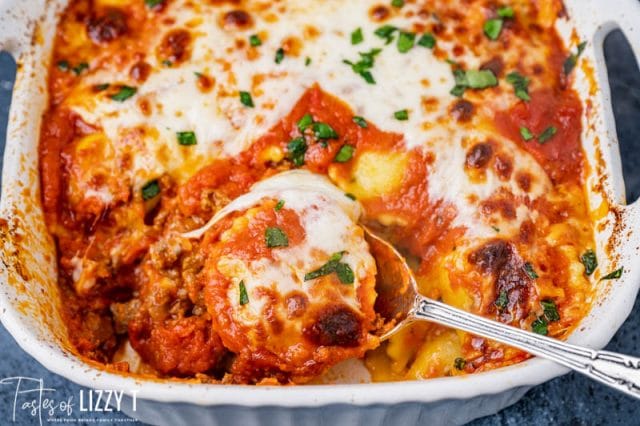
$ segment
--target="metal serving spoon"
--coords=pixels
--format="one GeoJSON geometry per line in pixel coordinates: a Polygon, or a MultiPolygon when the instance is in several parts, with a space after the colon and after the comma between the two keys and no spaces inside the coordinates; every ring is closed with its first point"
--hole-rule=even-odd
{"type": "Polygon", "coordinates": [[[426,320],[459,329],[501,342],[568,367],[588,377],[636,398],[640,398],[640,359],[612,352],[595,350],[570,344],[484,318],[422,296],[418,294],[416,281],[403,256],[398,253],[395,248],[365,227],[366,237],[378,267],[378,277],[376,285],[377,296],[375,311],[382,316],[387,326],[383,328],[381,339],[386,340],[407,324],[420,320],[426,320]]]}

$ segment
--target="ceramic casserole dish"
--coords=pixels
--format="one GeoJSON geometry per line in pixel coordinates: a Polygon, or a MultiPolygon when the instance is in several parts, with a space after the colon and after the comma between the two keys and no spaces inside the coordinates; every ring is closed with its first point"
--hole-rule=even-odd
{"type": "MultiPolygon", "coordinates": [[[[38,160],[38,145],[42,114],[47,105],[47,75],[57,19],[67,2],[63,0],[0,0],[0,48],[14,56],[18,65],[7,134],[0,205],[0,320],[22,348],[48,369],[81,385],[93,388],[124,390],[127,395],[123,409],[130,416],[150,424],[264,424],[415,424],[423,420],[431,424],[460,424],[495,412],[518,401],[530,388],[567,372],[566,368],[536,358],[508,367],[472,375],[416,381],[364,384],[344,376],[334,384],[278,387],[266,386],[213,385],[134,378],[111,373],[85,363],[74,355],[59,309],[55,247],[45,225],[40,199],[38,160]],[[135,408],[130,397],[136,394],[135,408]]],[[[636,55],[640,58],[640,3],[635,0],[619,0],[613,5],[602,0],[564,0],[568,17],[557,20],[558,31],[568,47],[575,38],[589,42],[583,56],[584,65],[576,68],[575,86],[585,107],[582,138],[589,174],[587,185],[591,209],[607,206],[595,225],[598,256],[604,266],[624,265],[624,273],[620,280],[604,282],[599,286],[597,299],[588,315],[576,329],[568,341],[595,348],[604,347],[631,311],[640,283],[640,202],[626,205],[623,179],[602,48],[605,36],[617,27],[624,31],[636,55]]]]}

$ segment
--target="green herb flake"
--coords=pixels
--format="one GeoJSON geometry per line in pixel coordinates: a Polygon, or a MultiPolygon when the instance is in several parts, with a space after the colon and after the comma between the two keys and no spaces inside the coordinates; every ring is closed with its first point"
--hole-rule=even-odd
{"type": "Polygon", "coordinates": [[[528,262],[526,262],[523,267],[523,268],[525,272],[531,279],[535,279],[539,278],[539,276],[535,270],[532,264],[528,262]]]}
{"type": "Polygon", "coordinates": [[[381,49],[376,48],[366,52],[359,52],[360,60],[354,63],[354,62],[347,60],[343,60],[343,64],[344,63],[350,66],[355,73],[360,75],[367,83],[371,84],[375,84],[375,80],[373,76],[370,71],[373,66],[375,62],[375,58],[381,51],[381,49]]]}
{"type": "Polygon", "coordinates": [[[550,140],[557,132],[557,128],[553,126],[551,126],[547,128],[538,136],[538,143],[543,144],[550,140]]]}
{"type": "Polygon", "coordinates": [[[249,39],[250,46],[255,47],[261,46],[262,45],[262,41],[260,38],[257,34],[254,34],[250,36],[249,39]]]}
{"type": "Polygon", "coordinates": [[[594,272],[598,265],[597,258],[595,252],[591,249],[589,249],[584,252],[580,258],[581,263],[584,265],[586,275],[589,276],[594,272]]]}
{"type": "Polygon", "coordinates": [[[265,240],[267,248],[288,247],[289,241],[287,236],[280,228],[276,227],[267,227],[265,231],[265,240]]]}
{"type": "Polygon", "coordinates": [[[354,201],[356,200],[356,196],[350,193],[345,193],[345,196],[350,199],[354,201]]]}
{"type": "Polygon", "coordinates": [[[498,233],[500,232],[500,228],[496,226],[491,226],[494,231],[498,233]]]}
{"type": "Polygon", "coordinates": [[[418,41],[417,44],[423,47],[425,47],[431,49],[435,47],[436,41],[435,37],[430,33],[426,33],[421,36],[418,41]]]}
{"type": "Polygon", "coordinates": [[[394,118],[395,118],[400,121],[405,121],[409,119],[409,115],[408,110],[404,109],[402,110],[401,110],[394,112],[394,118]]]}
{"type": "Polygon", "coordinates": [[[246,304],[249,303],[249,299],[245,284],[243,280],[241,280],[239,284],[239,303],[241,306],[246,304]]]}
{"type": "Polygon", "coordinates": [[[345,144],[340,149],[337,153],[334,159],[334,161],[340,163],[344,163],[348,161],[352,158],[355,151],[355,147],[351,145],[345,144]]]}
{"type": "Polygon", "coordinates": [[[74,67],[73,68],[72,70],[75,75],[79,75],[83,73],[85,70],[89,69],[89,64],[85,62],[81,62],[81,63],[74,67]]]}
{"type": "Polygon", "coordinates": [[[506,6],[498,8],[497,13],[498,16],[504,18],[513,18],[515,14],[513,8],[509,6],[506,6]]]}
{"type": "Polygon", "coordinates": [[[406,53],[414,47],[415,39],[416,36],[415,33],[407,32],[400,32],[398,37],[397,44],[397,48],[400,53],[406,53]]]}
{"type": "Polygon", "coordinates": [[[621,268],[618,269],[608,274],[601,278],[601,280],[607,280],[618,279],[622,276],[623,270],[622,266],[621,268]]]}
{"type": "Polygon", "coordinates": [[[499,83],[494,73],[490,70],[469,70],[465,72],[467,83],[469,88],[476,89],[482,89],[495,86],[499,83]]]}
{"type": "Polygon", "coordinates": [[[494,303],[497,308],[501,311],[506,309],[508,305],[508,297],[507,292],[503,290],[502,292],[501,290],[497,298],[494,303]]]}
{"type": "Polygon", "coordinates": [[[354,273],[350,266],[346,263],[338,263],[336,267],[336,273],[338,277],[342,284],[353,284],[355,279],[354,273]]]}
{"type": "Polygon", "coordinates": [[[398,8],[399,8],[403,7],[405,3],[404,0],[392,0],[391,3],[392,6],[398,8]]]}
{"type": "Polygon", "coordinates": [[[393,35],[398,29],[397,27],[390,25],[385,25],[373,31],[375,32],[373,33],[380,38],[384,39],[386,43],[386,44],[390,44],[393,40],[393,35]]]}
{"type": "Polygon", "coordinates": [[[312,280],[322,276],[325,276],[335,272],[340,280],[343,284],[353,284],[355,277],[353,271],[347,263],[340,262],[345,252],[338,252],[333,254],[326,263],[319,268],[304,275],[304,280],[307,281],[312,280]]]}
{"type": "Polygon", "coordinates": [[[548,324],[544,317],[540,317],[533,321],[531,325],[532,329],[533,332],[542,335],[547,335],[548,333],[548,324]]]}
{"type": "Polygon", "coordinates": [[[162,61],[161,64],[166,67],[171,67],[173,64],[173,62],[167,59],[166,59],[162,61]]]}
{"type": "Polygon", "coordinates": [[[544,316],[548,322],[555,322],[560,320],[560,316],[558,312],[557,307],[554,301],[548,300],[544,300],[540,302],[542,309],[543,307],[544,316]]]}
{"type": "Polygon", "coordinates": [[[321,139],[338,139],[338,135],[333,128],[329,125],[325,123],[319,122],[313,122],[312,127],[316,138],[321,139]]]}
{"type": "Polygon", "coordinates": [[[159,184],[157,180],[152,180],[146,184],[141,188],[141,192],[143,200],[147,201],[157,196],[160,192],[160,188],[159,184]]]}
{"type": "Polygon", "coordinates": [[[285,201],[281,199],[282,200],[279,200],[274,208],[275,211],[277,212],[281,210],[284,206],[285,205],[285,201]]]}
{"type": "Polygon", "coordinates": [[[529,141],[535,137],[533,133],[526,127],[522,126],[519,130],[521,136],[524,141],[529,141]]]}
{"type": "Polygon", "coordinates": [[[145,0],[145,4],[147,7],[151,9],[156,7],[162,4],[164,0],[145,0]]]}
{"type": "Polygon", "coordinates": [[[240,101],[242,104],[253,109],[254,105],[251,94],[249,92],[245,91],[240,91],[239,93],[240,101]]]}
{"type": "Polygon", "coordinates": [[[57,62],[57,66],[59,70],[63,71],[67,71],[70,69],[70,65],[68,61],[66,60],[61,60],[57,62]]]}
{"type": "Polygon", "coordinates": [[[570,54],[565,61],[563,65],[563,71],[565,75],[569,75],[576,65],[579,58],[583,52],[586,46],[587,42],[583,42],[578,44],[576,54],[570,54]]]}
{"type": "Polygon", "coordinates": [[[485,34],[489,39],[493,40],[497,40],[502,30],[503,22],[502,18],[493,18],[485,21],[483,28],[485,34]]]}
{"type": "Polygon", "coordinates": [[[98,92],[104,91],[110,87],[110,84],[108,83],[103,83],[101,84],[97,84],[93,86],[93,89],[98,92]]]}
{"type": "Polygon", "coordinates": [[[137,90],[135,87],[132,87],[124,85],[119,88],[120,89],[116,93],[110,96],[111,99],[118,102],[123,102],[136,94],[137,90]]]}
{"type": "Polygon", "coordinates": [[[192,131],[182,131],[180,132],[176,132],[176,134],[177,140],[179,144],[185,146],[196,145],[197,143],[197,139],[195,133],[192,131]]]}
{"type": "Polygon", "coordinates": [[[307,145],[305,139],[301,136],[290,141],[287,145],[287,150],[290,158],[295,166],[300,166],[304,165],[304,157],[307,150],[307,145]]]}
{"type": "Polygon", "coordinates": [[[274,59],[276,64],[280,64],[283,60],[285,55],[284,49],[283,48],[279,48],[276,52],[275,59],[274,59]]]}
{"type": "Polygon", "coordinates": [[[363,128],[367,128],[368,126],[367,122],[366,121],[363,117],[358,116],[354,116],[352,119],[352,121],[360,127],[363,128]]]}
{"type": "Polygon", "coordinates": [[[300,132],[303,133],[308,127],[312,125],[314,121],[311,115],[312,114],[307,113],[298,121],[297,126],[300,132]]]}
{"type": "Polygon", "coordinates": [[[361,28],[358,28],[352,32],[351,35],[351,43],[352,45],[356,45],[361,43],[364,41],[364,37],[361,28]]]}
{"type": "Polygon", "coordinates": [[[456,357],[454,361],[454,367],[458,370],[462,370],[465,368],[466,364],[466,360],[460,357],[456,357]]]}
{"type": "Polygon", "coordinates": [[[515,95],[519,98],[527,102],[530,101],[530,96],[528,92],[528,87],[530,80],[517,72],[512,72],[506,76],[506,81],[513,86],[515,95]]]}
{"type": "Polygon", "coordinates": [[[305,66],[309,66],[310,65],[312,61],[310,57],[306,57],[305,60],[305,66]]]}

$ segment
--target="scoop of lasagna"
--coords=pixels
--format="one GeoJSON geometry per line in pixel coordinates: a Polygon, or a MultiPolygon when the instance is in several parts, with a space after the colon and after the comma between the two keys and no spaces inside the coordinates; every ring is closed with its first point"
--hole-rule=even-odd
{"type": "Polygon", "coordinates": [[[291,376],[294,382],[305,381],[323,372],[327,367],[347,358],[360,357],[378,341],[369,333],[374,329],[375,314],[373,308],[375,297],[376,264],[369,252],[362,228],[356,224],[358,211],[354,202],[338,191],[315,192],[313,188],[297,186],[306,174],[291,172],[283,176],[277,176],[278,183],[297,189],[273,191],[259,198],[259,189],[273,184],[257,185],[256,191],[231,203],[228,207],[235,209],[250,198],[254,205],[231,214],[204,234],[202,249],[205,257],[204,290],[205,303],[213,321],[213,328],[227,348],[236,354],[231,371],[243,382],[251,382],[263,377],[291,376]]]}

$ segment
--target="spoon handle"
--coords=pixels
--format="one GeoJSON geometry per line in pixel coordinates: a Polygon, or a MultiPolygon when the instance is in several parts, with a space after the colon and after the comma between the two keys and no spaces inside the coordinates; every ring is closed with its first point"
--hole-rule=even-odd
{"type": "Polygon", "coordinates": [[[420,297],[412,314],[415,319],[424,319],[498,341],[561,364],[613,388],[640,399],[640,359],[612,352],[595,350],[570,344],[484,318],[427,298],[420,297]]]}

